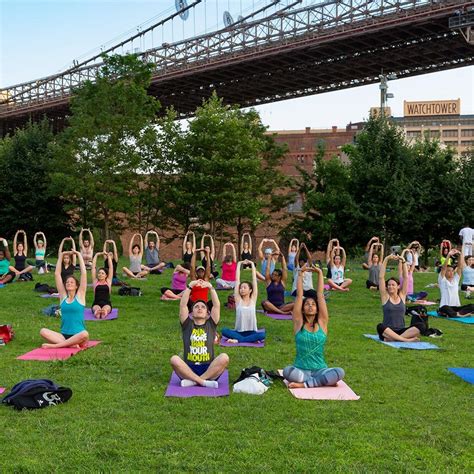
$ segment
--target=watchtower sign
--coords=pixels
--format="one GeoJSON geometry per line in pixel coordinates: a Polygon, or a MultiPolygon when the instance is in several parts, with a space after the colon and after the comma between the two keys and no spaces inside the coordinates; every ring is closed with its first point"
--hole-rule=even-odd
{"type": "Polygon", "coordinates": [[[422,101],[412,102],[404,101],[404,117],[427,116],[460,115],[460,99],[455,100],[435,101],[422,101]]]}

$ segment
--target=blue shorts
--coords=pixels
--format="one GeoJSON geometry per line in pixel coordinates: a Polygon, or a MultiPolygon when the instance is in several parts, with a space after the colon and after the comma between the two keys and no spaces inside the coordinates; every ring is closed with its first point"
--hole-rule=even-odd
{"type": "Polygon", "coordinates": [[[200,376],[206,372],[210,365],[211,364],[187,364],[196,375],[200,376]]]}

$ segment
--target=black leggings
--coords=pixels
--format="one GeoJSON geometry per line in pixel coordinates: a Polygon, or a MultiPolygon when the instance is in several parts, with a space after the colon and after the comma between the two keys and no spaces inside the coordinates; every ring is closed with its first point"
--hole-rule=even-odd
{"type": "Polygon", "coordinates": [[[379,289],[379,285],[369,280],[366,280],[366,288],[369,289],[373,287],[377,288],[378,289],[379,289]]]}
{"type": "Polygon", "coordinates": [[[469,305],[457,306],[451,306],[445,305],[439,308],[438,313],[441,316],[447,317],[449,318],[458,317],[458,315],[464,316],[469,314],[474,313],[474,304],[467,304],[469,305]]]}
{"type": "Polygon", "coordinates": [[[408,327],[402,328],[401,329],[389,328],[391,327],[382,323],[381,323],[377,325],[377,332],[381,341],[385,340],[383,334],[386,328],[388,328],[395,332],[396,334],[401,335],[407,330],[412,327],[416,327],[419,331],[421,335],[422,334],[426,331],[426,326],[423,322],[419,322],[419,323],[412,324],[408,327]]]}

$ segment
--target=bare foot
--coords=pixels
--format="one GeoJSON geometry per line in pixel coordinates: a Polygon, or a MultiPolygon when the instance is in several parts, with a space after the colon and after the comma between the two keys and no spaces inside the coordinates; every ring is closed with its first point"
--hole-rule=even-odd
{"type": "Polygon", "coordinates": [[[55,344],[47,343],[43,343],[42,346],[42,348],[47,349],[51,348],[55,348],[56,346],[55,344]]]}
{"type": "Polygon", "coordinates": [[[227,342],[230,343],[234,344],[238,344],[239,341],[236,339],[228,339],[227,342]]]}
{"type": "Polygon", "coordinates": [[[305,387],[304,383],[290,382],[288,386],[290,388],[305,388],[305,387]]]}

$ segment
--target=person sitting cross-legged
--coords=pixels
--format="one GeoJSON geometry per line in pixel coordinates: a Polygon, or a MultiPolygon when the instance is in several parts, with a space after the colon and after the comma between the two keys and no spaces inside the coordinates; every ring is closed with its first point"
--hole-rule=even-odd
{"type": "Polygon", "coordinates": [[[213,388],[218,388],[217,380],[229,364],[229,357],[224,352],[214,357],[214,344],[217,326],[220,319],[220,303],[216,291],[208,281],[197,280],[190,282],[189,287],[183,293],[180,303],[180,311],[179,315],[184,346],[184,360],[177,355],[173,355],[170,360],[171,366],[181,379],[181,387],[198,385],[213,388]],[[213,306],[210,312],[205,301],[199,300],[193,302],[191,318],[189,314],[188,303],[191,290],[196,285],[210,289],[213,306]]]}

